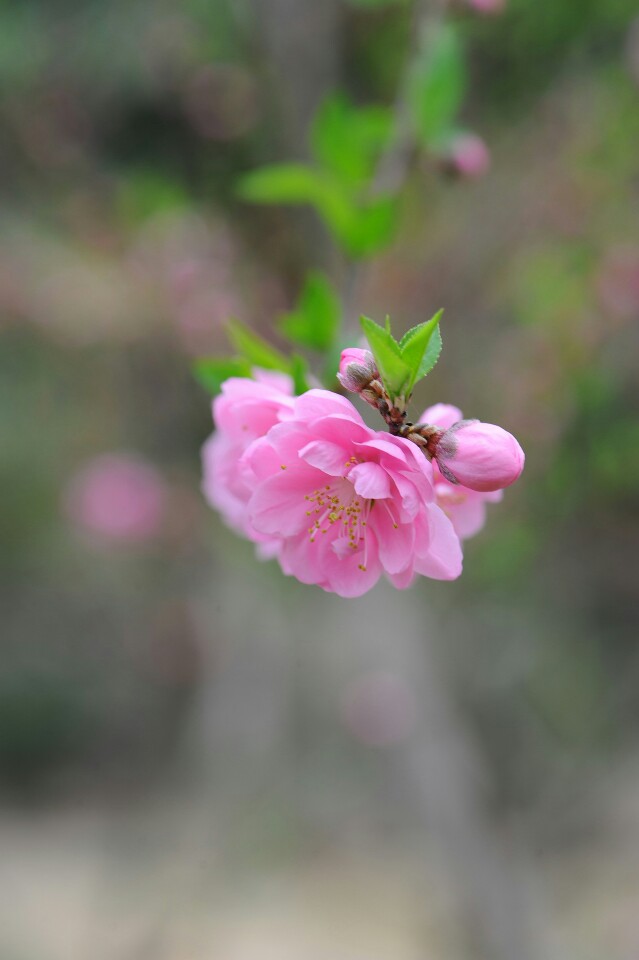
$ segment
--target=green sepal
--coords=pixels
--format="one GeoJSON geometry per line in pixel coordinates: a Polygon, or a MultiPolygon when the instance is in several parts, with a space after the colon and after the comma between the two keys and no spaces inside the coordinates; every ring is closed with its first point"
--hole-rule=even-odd
{"type": "Polygon", "coordinates": [[[222,383],[231,377],[251,377],[251,366],[249,362],[240,358],[208,357],[202,357],[195,361],[192,368],[193,374],[197,382],[208,392],[213,395],[217,395],[220,391],[222,383]]]}

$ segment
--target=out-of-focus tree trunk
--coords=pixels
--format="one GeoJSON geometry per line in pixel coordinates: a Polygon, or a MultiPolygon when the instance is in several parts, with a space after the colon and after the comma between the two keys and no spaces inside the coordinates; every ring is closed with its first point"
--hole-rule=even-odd
{"type": "MultiPolygon", "coordinates": [[[[276,159],[304,159],[308,157],[308,134],[310,121],[323,97],[338,85],[340,80],[342,26],[339,0],[252,0],[256,29],[256,40],[261,45],[272,85],[281,153],[276,159]]],[[[304,210],[290,214],[296,231],[303,238],[307,256],[303,259],[317,266],[327,265],[333,254],[326,232],[314,212],[304,210]]]]}

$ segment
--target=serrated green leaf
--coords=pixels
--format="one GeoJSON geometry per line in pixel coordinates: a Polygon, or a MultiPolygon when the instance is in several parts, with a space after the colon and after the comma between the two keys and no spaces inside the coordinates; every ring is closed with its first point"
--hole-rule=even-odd
{"type": "Polygon", "coordinates": [[[228,324],[229,338],[240,355],[252,366],[268,369],[289,372],[290,366],[288,358],[266,341],[247,327],[236,320],[231,320],[228,324]]]}
{"type": "Polygon", "coordinates": [[[402,357],[399,346],[390,333],[388,329],[381,327],[369,318],[362,316],[360,322],[374,357],[384,385],[390,396],[394,398],[402,395],[411,373],[410,369],[402,357]]]}
{"type": "Polygon", "coordinates": [[[237,358],[204,357],[196,360],[193,366],[193,374],[198,383],[211,394],[215,395],[220,392],[222,383],[231,377],[251,377],[251,365],[245,360],[237,358]]]}
{"type": "Polygon", "coordinates": [[[434,330],[427,347],[418,370],[415,383],[424,378],[430,372],[437,362],[441,353],[442,347],[442,340],[440,328],[438,323],[434,330]]]}
{"type": "Polygon", "coordinates": [[[340,302],[328,279],[321,272],[310,272],[307,277],[295,310],[281,318],[278,325],[282,333],[294,343],[320,351],[326,351],[333,342],[339,327],[341,312],[340,302]]]}
{"type": "MultiPolygon", "coordinates": [[[[400,342],[401,355],[409,367],[411,372],[407,388],[407,394],[411,393],[415,383],[425,375],[422,369],[430,344],[432,337],[439,332],[439,322],[443,313],[441,309],[435,316],[428,321],[415,326],[404,335],[400,342]]],[[[441,337],[439,337],[439,348],[436,352],[433,360],[426,372],[432,368],[441,350],[441,337]]]]}
{"type": "Polygon", "coordinates": [[[458,35],[452,24],[446,23],[440,25],[426,37],[421,56],[410,79],[410,102],[417,134],[424,146],[430,146],[451,127],[461,103],[466,86],[465,65],[458,35]]]}

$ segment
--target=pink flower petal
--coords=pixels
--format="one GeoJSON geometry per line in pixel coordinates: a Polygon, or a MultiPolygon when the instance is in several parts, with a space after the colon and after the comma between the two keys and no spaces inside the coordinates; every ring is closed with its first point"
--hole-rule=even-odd
{"type": "Polygon", "coordinates": [[[456,579],[462,572],[463,556],[459,540],[450,521],[439,507],[430,504],[427,509],[427,520],[429,532],[429,543],[427,552],[423,555],[417,557],[414,566],[415,572],[435,579],[448,580],[456,579]]]}
{"type": "Polygon", "coordinates": [[[355,444],[356,447],[362,451],[371,450],[377,451],[393,458],[402,463],[406,463],[406,458],[404,450],[398,447],[391,442],[391,437],[387,438],[384,436],[375,436],[374,438],[361,442],[355,444]]]}
{"type": "Polygon", "coordinates": [[[358,412],[348,399],[330,391],[319,389],[313,389],[299,396],[295,403],[295,417],[301,420],[312,421],[317,418],[329,416],[333,414],[342,415],[364,426],[365,425],[358,412]]]}
{"type": "Polygon", "coordinates": [[[484,497],[471,491],[446,483],[446,493],[442,495],[440,491],[445,484],[436,484],[437,502],[451,521],[458,536],[463,539],[470,538],[480,531],[485,522],[486,510],[484,497]]]}
{"type": "Polygon", "coordinates": [[[369,530],[366,540],[366,550],[353,551],[342,558],[335,555],[333,562],[327,565],[329,588],[340,597],[356,597],[361,596],[370,590],[378,580],[382,572],[382,568],[378,555],[377,544],[373,532],[369,530]]]}
{"type": "Polygon", "coordinates": [[[267,479],[258,485],[248,504],[248,515],[255,528],[264,533],[284,537],[298,534],[309,525],[307,496],[316,488],[323,486],[325,478],[321,472],[310,467],[288,469],[267,479]]]}
{"type": "Polygon", "coordinates": [[[370,524],[373,528],[377,537],[380,561],[386,572],[390,574],[396,574],[412,566],[415,538],[415,529],[412,523],[399,523],[399,518],[395,516],[387,502],[375,504],[370,516],[370,524]]]}
{"type": "Polygon", "coordinates": [[[453,405],[443,403],[439,403],[429,407],[423,412],[419,418],[419,422],[437,426],[445,430],[457,422],[463,420],[463,415],[461,410],[453,405]]]}
{"type": "Polygon", "coordinates": [[[342,476],[346,468],[344,450],[343,446],[323,440],[308,443],[300,449],[299,456],[302,460],[332,476],[342,476]]]}
{"type": "Polygon", "coordinates": [[[391,496],[391,483],[388,473],[378,464],[371,462],[359,464],[353,467],[348,474],[348,478],[354,485],[356,493],[365,499],[383,499],[391,496]]]}

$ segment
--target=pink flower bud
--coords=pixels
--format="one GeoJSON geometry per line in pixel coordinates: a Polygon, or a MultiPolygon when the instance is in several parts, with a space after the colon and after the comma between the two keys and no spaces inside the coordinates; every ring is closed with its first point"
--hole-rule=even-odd
{"type": "Polygon", "coordinates": [[[480,178],[486,174],[490,166],[491,159],[489,149],[481,137],[472,133],[460,133],[450,143],[447,160],[453,173],[464,178],[471,179],[480,178]]]}
{"type": "Polygon", "coordinates": [[[479,13],[494,14],[502,12],[505,8],[506,4],[506,0],[467,0],[468,5],[474,10],[479,13]]]}
{"type": "Polygon", "coordinates": [[[435,457],[440,470],[444,477],[452,483],[457,483],[476,491],[486,492],[499,490],[512,484],[520,475],[523,469],[525,457],[522,449],[515,437],[498,426],[474,420],[461,420],[444,432],[437,443],[435,457]]]}
{"type": "Polygon", "coordinates": [[[338,380],[346,390],[356,393],[361,393],[370,384],[371,380],[378,379],[379,375],[373,355],[370,351],[354,347],[345,349],[341,355],[339,369],[337,376],[338,380]]]}

